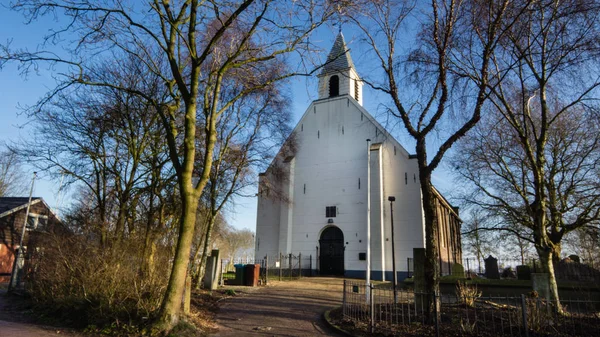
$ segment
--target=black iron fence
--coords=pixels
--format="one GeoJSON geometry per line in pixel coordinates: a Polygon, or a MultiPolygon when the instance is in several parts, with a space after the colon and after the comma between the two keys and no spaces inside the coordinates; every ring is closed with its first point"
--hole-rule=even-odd
{"type": "MultiPolygon", "coordinates": [[[[554,263],[554,271],[557,280],[570,281],[575,281],[600,283],[600,270],[595,269],[593,265],[567,259],[554,263]]],[[[497,259],[498,273],[501,278],[518,278],[517,269],[518,266],[527,266],[530,273],[538,273],[543,272],[540,259],[497,259]]],[[[483,259],[471,258],[463,258],[463,265],[466,276],[474,276],[478,275],[483,276],[487,275],[486,264],[483,259]]]]}
{"type": "Polygon", "coordinates": [[[402,291],[398,291],[395,302],[393,290],[388,286],[382,287],[367,285],[363,282],[345,280],[344,284],[343,297],[343,319],[352,323],[354,327],[362,327],[369,332],[398,335],[408,334],[412,335],[509,336],[600,336],[600,301],[561,299],[560,308],[552,302],[537,297],[519,296],[480,297],[480,293],[458,295],[434,295],[402,291]],[[440,305],[440,319],[433,324],[426,324],[427,299],[437,301],[440,305]]]}
{"type": "Polygon", "coordinates": [[[314,276],[315,263],[312,255],[304,255],[300,253],[296,254],[280,254],[276,255],[269,255],[265,257],[268,262],[267,274],[268,278],[276,280],[284,280],[295,279],[308,276],[314,276]]]}
{"type": "Polygon", "coordinates": [[[221,284],[233,283],[236,278],[236,269],[239,273],[242,269],[235,267],[248,264],[260,264],[260,284],[267,284],[269,280],[290,280],[308,276],[315,276],[316,270],[314,269],[316,265],[312,255],[305,255],[299,254],[282,254],[271,256],[266,256],[262,259],[238,259],[234,260],[224,259],[221,260],[221,284]]]}
{"type": "MultiPolygon", "coordinates": [[[[557,280],[566,281],[576,281],[583,282],[600,283],[600,270],[595,269],[593,265],[578,262],[566,259],[554,264],[554,271],[557,280]]],[[[539,259],[526,259],[522,260],[498,259],[497,262],[498,269],[497,274],[500,278],[513,279],[518,279],[517,266],[528,266],[528,273],[538,273],[543,272],[539,259]]],[[[464,271],[464,275],[456,275],[454,276],[466,277],[487,276],[488,274],[484,260],[475,258],[465,258],[461,260],[464,271]]],[[[414,273],[413,258],[407,258],[406,264],[408,272],[408,277],[412,277],[414,273]]],[[[441,276],[450,274],[440,269],[441,276]]],[[[458,270],[454,269],[453,273],[458,270]]]]}

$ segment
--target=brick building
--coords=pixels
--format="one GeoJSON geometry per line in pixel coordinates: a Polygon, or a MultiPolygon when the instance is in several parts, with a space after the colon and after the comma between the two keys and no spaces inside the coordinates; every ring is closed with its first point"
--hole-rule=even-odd
{"type": "MultiPolygon", "coordinates": [[[[9,282],[15,256],[18,249],[26,214],[29,198],[25,197],[0,197],[0,283],[9,282]]],[[[32,199],[23,243],[26,249],[30,248],[35,245],[35,240],[36,236],[46,231],[54,228],[61,223],[58,218],[42,198],[34,197],[32,199]]]]}

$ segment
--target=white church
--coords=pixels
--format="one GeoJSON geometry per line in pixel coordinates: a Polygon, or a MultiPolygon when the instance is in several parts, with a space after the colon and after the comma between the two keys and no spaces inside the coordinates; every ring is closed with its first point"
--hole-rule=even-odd
{"type": "MultiPolygon", "coordinates": [[[[371,278],[377,280],[392,280],[392,239],[395,245],[396,268],[399,279],[406,278],[414,248],[425,248],[424,216],[422,208],[417,161],[363,107],[362,83],[353,63],[341,31],[337,37],[319,76],[318,99],[312,102],[267,170],[259,176],[259,185],[255,250],[256,257],[274,257],[285,254],[312,256],[311,266],[315,274],[362,278],[366,277],[368,228],[370,226],[370,262],[371,278]],[[391,233],[390,196],[396,197],[393,203],[394,238],[391,233]]],[[[437,197],[439,221],[440,262],[442,274],[449,274],[453,264],[461,262],[460,223],[457,211],[438,192],[437,197]]]]}

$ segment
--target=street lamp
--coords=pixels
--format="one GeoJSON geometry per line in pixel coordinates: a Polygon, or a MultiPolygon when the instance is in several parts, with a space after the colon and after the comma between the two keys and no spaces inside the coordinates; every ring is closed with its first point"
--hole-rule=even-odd
{"type": "Polygon", "coordinates": [[[393,196],[389,196],[387,201],[390,201],[391,226],[391,232],[392,252],[393,274],[393,285],[394,299],[394,303],[397,303],[397,274],[396,270],[395,251],[394,234],[393,213],[393,202],[395,201],[395,197],[393,196]]]}

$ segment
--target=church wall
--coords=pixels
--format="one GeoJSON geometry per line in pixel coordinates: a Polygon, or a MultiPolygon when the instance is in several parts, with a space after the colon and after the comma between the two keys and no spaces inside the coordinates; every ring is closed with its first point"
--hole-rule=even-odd
{"type": "Polygon", "coordinates": [[[274,180],[267,172],[259,178],[259,192],[257,210],[257,222],[255,248],[255,255],[257,259],[262,259],[265,255],[274,256],[279,253],[279,230],[281,201],[270,192],[267,192],[265,179],[274,180]]]}
{"type": "Polygon", "coordinates": [[[372,269],[380,272],[373,278],[381,278],[381,270],[391,274],[391,237],[388,196],[395,195],[395,223],[397,267],[399,271],[406,271],[406,258],[411,257],[413,247],[423,247],[421,224],[420,191],[418,185],[412,178],[416,173],[416,166],[413,160],[408,159],[407,153],[395,141],[389,140],[382,130],[378,130],[352,99],[345,96],[337,99],[314,103],[296,128],[298,149],[294,159],[295,163],[294,176],[292,254],[312,255],[315,267],[320,234],[328,225],[325,215],[325,206],[337,206],[338,212],[332,223],[344,232],[345,254],[345,269],[352,273],[364,273],[366,262],[359,260],[359,253],[367,251],[366,238],[366,171],[367,138],[371,138],[373,143],[383,143],[379,151],[372,151],[371,169],[372,193],[371,207],[372,269]],[[380,190],[379,155],[380,150],[383,174],[383,194],[380,190]],[[404,184],[404,172],[411,177],[404,184]],[[381,232],[381,218],[384,218],[384,228],[381,232]],[[386,262],[382,265],[382,256],[386,262]]]}

